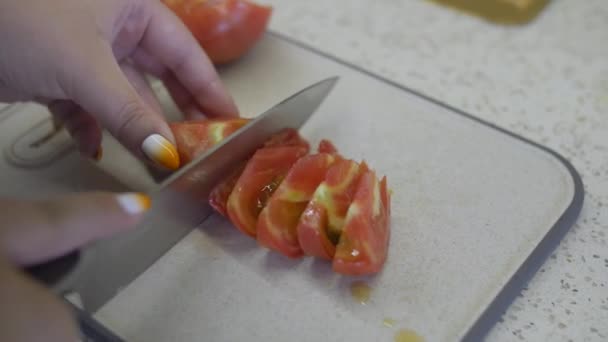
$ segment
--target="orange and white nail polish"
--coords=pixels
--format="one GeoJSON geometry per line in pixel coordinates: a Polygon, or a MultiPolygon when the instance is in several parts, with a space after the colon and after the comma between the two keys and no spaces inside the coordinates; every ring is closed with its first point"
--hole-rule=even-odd
{"type": "Polygon", "coordinates": [[[179,168],[180,161],[176,147],[165,138],[158,134],[152,134],[145,139],[142,144],[142,149],[145,155],[153,161],[171,170],[175,170],[179,168]]]}
{"type": "Polygon", "coordinates": [[[149,209],[151,205],[151,201],[149,197],[143,194],[139,193],[125,193],[117,196],[117,201],[123,210],[129,214],[139,214],[149,209]]]}

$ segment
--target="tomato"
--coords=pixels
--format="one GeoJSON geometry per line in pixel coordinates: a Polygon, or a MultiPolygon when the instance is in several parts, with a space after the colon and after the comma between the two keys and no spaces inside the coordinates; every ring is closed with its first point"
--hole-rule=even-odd
{"type": "Polygon", "coordinates": [[[191,32],[210,58],[213,63],[217,65],[232,62],[238,59],[250,50],[260,39],[266,30],[272,13],[272,7],[260,5],[251,1],[243,0],[162,0],[184,23],[191,32]]]}
{"type": "Polygon", "coordinates": [[[237,181],[227,201],[227,215],[236,227],[247,235],[255,237],[258,216],[271,196],[285,177],[295,162],[309,152],[309,145],[305,140],[301,139],[295,130],[286,130],[270,139],[265,146],[257,151],[247,163],[244,170],[237,181]]]}
{"type": "Polygon", "coordinates": [[[311,200],[303,212],[297,227],[298,240],[302,249],[306,254],[330,260],[334,257],[335,247],[339,240],[347,211],[356,190],[360,176],[369,169],[365,163],[359,164],[355,161],[339,158],[328,170],[324,180],[316,189],[311,200]]]}
{"type": "MultiPolygon", "coordinates": [[[[285,129],[269,138],[249,159],[244,161],[212,190],[208,200],[215,211],[228,218],[234,226],[245,234],[257,239],[259,244],[292,258],[308,255],[331,260],[333,271],[346,275],[366,275],[380,271],[387,258],[390,233],[390,197],[385,176],[379,181],[374,170],[370,169],[365,162],[359,163],[341,156],[334,145],[328,140],[322,140],[319,144],[317,154],[309,155],[310,146],[295,129],[285,129]]],[[[170,124],[177,142],[179,155],[186,162],[218,143],[248,122],[248,118],[194,121],[170,124]]]]}
{"type": "Polygon", "coordinates": [[[390,195],[387,189],[387,181],[385,176],[379,183],[374,171],[367,171],[361,178],[351,205],[348,210],[342,233],[339,240],[332,266],[335,272],[348,275],[363,275],[379,272],[386,259],[390,233],[389,229],[390,217],[390,195]]]}
{"type": "MultiPolygon", "coordinates": [[[[212,191],[209,198],[209,203],[217,212],[226,217],[228,216],[227,209],[227,201],[246,165],[246,160],[238,167],[223,181],[216,186],[212,191]]],[[[292,146],[302,146],[308,148],[308,143],[304,140],[301,137],[295,129],[285,129],[270,137],[269,140],[264,143],[263,147],[292,146]]]]}
{"type": "Polygon", "coordinates": [[[229,119],[197,120],[182,122],[176,122],[170,123],[170,127],[174,135],[180,160],[184,164],[189,162],[197,156],[215,145],[246,124],[250,119],[236,118],[238,119],[229,119]]]}
{"type": "Polygon", "coordinates": [[[212,208],[217,212],[226,218],[228,216],[227,209],[227,203],[228,199],[234,188],[240,176],[245,169],[246,163],[243,163],[238,167],[224,180],[214,187],[209,197],[209,203],[212,208]]]}
{"type": "Polygon", "coordinates": [[[338,153],[336,148],[331,141],[324,139],[320,141],[318,149],[319,153],[325,153],[336,154],[338,153]]]}
{"type": "Polygon", "coordinates": [[[326,153],[304,156],[296,162],[260,213],[257,223],[257,239],[260,244],[293,258],[300,257],[303,253],[298,241],[296,228],[301,215],[319,185],[324,179],[329,168],[337,158],[332,155],[326,153]]]}

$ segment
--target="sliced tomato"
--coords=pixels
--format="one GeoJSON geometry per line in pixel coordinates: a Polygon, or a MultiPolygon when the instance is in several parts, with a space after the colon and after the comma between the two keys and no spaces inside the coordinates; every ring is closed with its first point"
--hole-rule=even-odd
{"type": "MultiPolygon", "coordinates": [[[[219,213],[224,216],[228,217],[227,208],[227,201],[235,186],[247,163],[247,160],[238,167],[223,181],[214,188],[209,197],[209,204],[219,213]]],[[[303,139],[295,129],[285,129],[271,137],[263,146],[266,147],[291,146],[298,146],[306,148],[308,150],[309,146],[307,141],[303,139]]]]}
{"type": "Polygon", "coordinates": [[[329,169],[324,180],[316,189],[311,200],[303,212],[297,227],[298,240],[302,249],[306,254],[331,260],[335,252],[335,246],[339,240],[347,211],[356,190],[360,176],[369,169],[365,163],[359,164],[355,161],[339,158],[329,169]]]}
{"type": "Polygon", "coordinates": [[[198,155],[212,147],[249,122],[249,119],[237,118],[235,119],[192,120],[194,121],[176,122],[170,123],[170,127],[174,135],[176,142],[180,160],[184,164],[189,162],[198,155]]]}
{"type": "Polygon", "coordinates": [[[338,154],[337,149],[333,144],[331,141],[324,139],[320,141],[318,149],[319,153],[323,153],[338,154]]]}
{"type": "Polygon", "coordinates": [[[387,188],[386,176],[379,182],[374,172],[370,170],[365,172],[358,185],[356,193],[347,213],[342,233],[339,240],[332,266],[335,272],[348,275],[364,275],[379,272],[386,259],[390,232],[389,228],[390,220],[390,195],[387,188]]]}
{"type": "Polygon", "coordinates": [[[286,130],[268,141],[265,147],[258,150],[248,162],[244,170],[237,181],[227,201],[227,209],[228,217],[237,228],[246,234],[255,237],[258,216],[271,196],[283,180],[295,162],[309,152],[309,144],[300,137],[295,130],[286,130]]]}
{"type": "Polygon", "coordinates": [[[214,188],[210,194],[209,199],[209,203],[212,208],[217,212],[223,216],[228,218],[227,207],[227,201],[246,165],[246,163],[243,163],[233,171],[227,178],[217,185],[214,188]]]}
{"type": "Polygon", "coordinates": [[[243,0],[162,0],[184,23],[191,32],[210,58],[213,63],[217,65],[232,62],[238,59],[250,50],[260,40],[268,25],[272,12],[272,7],[260,5],[251,1],[243,0]]]}
{"type": "Polygon", "coordinates": [[[284,180],[279,186],[259,215],[257,223],[257,239],[260,244],[292,258],[301,257],[303,253],[299,243],[296,229],[301,215],[319,185],[323,181],[328,170],[337,158],[327,152],[303,157],[294,164],[284,180]]]}

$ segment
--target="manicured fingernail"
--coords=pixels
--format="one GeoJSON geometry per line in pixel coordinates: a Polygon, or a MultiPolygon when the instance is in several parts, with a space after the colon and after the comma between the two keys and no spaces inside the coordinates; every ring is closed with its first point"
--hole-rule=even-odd
{"type": "Polygon", "coordinates": [[[103,155],[103,150],[101,146],[100,146],[94,156],[94,158],[96,161],[100,161],[103,155]]]}
{"type": "Polygon", "coordinates": [[[143,212],[150,208],[151,204],[150,198],[144,194],[138,193],[125,193],[117,196],[117,200],[119,204],[123,209],[125,211],[130,214],[138,214],[143,212]]]}
{"type": "Polygon", "coordinates": [[[176,147],[165,138],[158,134],[152,134],[145,139],[142,144],[142,149],[148,158],[157,163],[171,170],[178,169],[180,162],[176,147]]]}

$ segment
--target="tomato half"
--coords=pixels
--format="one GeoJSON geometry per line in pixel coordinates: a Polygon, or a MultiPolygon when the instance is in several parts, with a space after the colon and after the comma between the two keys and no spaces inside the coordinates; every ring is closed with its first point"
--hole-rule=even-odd
{"type": "Polygon", "coordinates": [[[175,138],[180,161],[184,164],[189,162],[198,155],[212,147],[246,124],[250,119],[236,118],[238,119],[227,119],[197,120],[181,122],[174,122],[169,124],[175,138]]]}
{"type": "Polygon", "coordinates": [[[162,0],[184,23],[194,36],[210,58],[213,63],[217,65],[231,62],[237,60],[251,49],[259,40],[267,28],[272,12],[272,7],[260,5],[248,0],[162,0]]]}
{"type": "Polygon", "coordinates": [[[292,258],[301,257],[303,253],[299,243],[296,229],[301,215],[319,185],[323,181],[328,170],[336,159],[332,154],[321,153],[303,157],[294,164],[284,180],[279,186],[259,215],[257,223],[257,239],[260,244],[292,258]]]}
{"type": "Polygon", "coordinates": [[[379,183],[374,171],[367,171],[361,178],[356,193],[347,213],[342,233],[336,251],[332,266],[337,273],[349,275],[364,275],[379,272],[386,259],[390,233],[389,229],[390,219],[390,195],[387,188],[387,181],[385,176],[379,183]]]}
{"type": "Polygon", "coordinates": [[[335,246],[339,241],[345,217],[355,192],[361,175],[369,169],[365,163],[359,164],[355,161],[339,158],[329,169],[324,180],[317,188],[303,213],[297,227],[298,240],[304,253],[322,258],[331,260],[335,252],[335,246]]]}
{"type": "Polygon", "coordinates": [[[268,141],[265,147],[259,149],[247,163],[244,170],[237,181],[227,201],[227,209],[228,217],[237,228],[249,236],[255,237],[258,216],[271,196],[283,180],[295,162],[309,152],[309,145],[305,140],[301,139],[296,130],[285,130],[268,141]]]}

